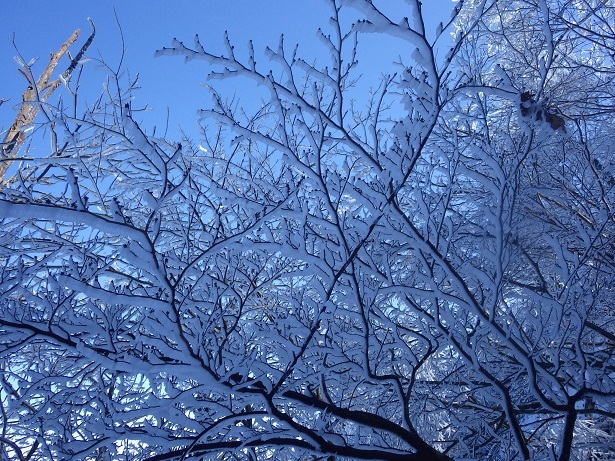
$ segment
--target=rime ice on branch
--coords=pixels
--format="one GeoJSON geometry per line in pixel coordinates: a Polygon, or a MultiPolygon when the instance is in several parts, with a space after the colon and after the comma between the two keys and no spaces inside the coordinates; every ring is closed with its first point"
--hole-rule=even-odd
{"type": "Polygon", "coordinates": [[[282,39],[261,58],[251,45],[240,53],[226,36],[220,52],[197,37],[189,46],[178,40],[158,53],[204,61],[211,74],[212,107],[202,112],[203,140],[157,138],[139,123],[134,91],[113,92],[126,81],[112,73],[108,93],[75,119],[55,107],[48,131],[66,144],[62,157],[23,163],[0,193],[0,324],[2,449],[7,459],[114,459],[156,460],[223,459],[534,460],[605,459],[612,456],[615,391],[615,335],[612,303],[615,280],[613,128],[613,9],[600,2],[544,0],[457,3],[450,20],[429,31],[419,1],[405,1],[407,19],[387,16],[385,1],[330,1],[332,21],[318,33],[328,61],[309,63],[282,39]],[[370,92],[357,89],[363,42],[398,47],[399,61],[384,69],[370,69],[383,79],[370,92]],[[522,99],[526,91],[535,102],[565,113],[566,134],[536,121],[522,99]],[[216,87],[216,79],[235,79],[236,86],[267,97],[250,112],[216,87]],[[456,36],[448,51],[438,48],[450,32],[456,36]]]}

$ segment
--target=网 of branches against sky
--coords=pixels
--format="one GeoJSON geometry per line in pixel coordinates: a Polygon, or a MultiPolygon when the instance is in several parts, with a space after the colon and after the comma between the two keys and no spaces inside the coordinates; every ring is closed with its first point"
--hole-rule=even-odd
{"type": "MultiPolygon", "coordinates": [[[[327,62],[309,62],[282,40],[263,56],[225,41],[218,50],[199,41],[174,41],[157,54],[183,57],[210,73],[211,108],[201,112],[202,139],[162,139],[140,124],[132,82],[109,70],[105,95],[84,105],[40,103],[34,133],[45,132],[52,146],[48,156],[34,158],[26,142],[10,163],[0,189],[0,260],[1,446],[3,459],[174,460],[209,459],[270,460],[601,460],[615,457],[614,211],[615,157],[614,93],[615,9],[599,0],[468,1],[459,3],[435,33],[425,30],[419,1],[405,2],[405,18],[391,17],[367,0],[334,1],[319,36],[327,62]],[[385,68],[361,69],[361,45],[381,40],[398,51],[399,59],[385,68]],[[381,78],[369,93],[361,85],[360,70],[381,78]],[[240,88],[240,101],[217,86],[219,78],[240,88]],[[449,50],[438,45],[451,32],[456,37],[449,50]]],[[[68,94],[78,92],[77,80],[67,83],[68,94]]],[[[173,72],[183,71],[171,58],[166,58],[173,72]]]]}

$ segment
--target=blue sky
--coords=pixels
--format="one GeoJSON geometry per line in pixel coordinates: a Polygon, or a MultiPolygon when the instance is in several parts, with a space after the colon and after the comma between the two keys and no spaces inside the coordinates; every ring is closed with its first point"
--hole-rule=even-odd
{"type": "MultiPolygon", "coordinates": [[[[88,53],[91,57],[101,57],[112,67],[118,66],[122,53],[122,43],[115,14],[121,26],[126,50],[122,65],[133,74],[139,73],[142,90],[138,94],[137,104],[155,109],[144,118],[150,129],[153,124],[164,124],[169,109],[172,126],[182,125],[194,134],[197,109],[209,106],[210,98],[201,83],[205,81],[208,69],[203,62],[185,65],[181,59],[170,57],[153,58],[155,50],[169,44],[174,36],[190,44],[194,34],[198,33],[203,43],[214,50],[222,50],[223,37],[226,29],[239,52],[244,49],[249,39],[253,39],[257,56],[262,53],[266,45],[276,46],[281,33],[285,33],[285,40],[288,45],[299,43],[301,54],[323,60],[321,45],[314,34],[318,27],[326,27],[330,11],[326,1],[318,0],[211,0],[207,1],[115,0],[96,1],[60,0],[11,0],[5,2],[0,24],[0,99],[11,99],[0,107],[0,129],[7,129],[16,115],[13,109],[20,100],[26,85],[25,79],[17,72],[17,65],[13,58],[17,54],[11,42],[13,35],[20,52],[26,60],[37,57],[39,61],[34,70],[40,72],[46,63],[50,52],[57,50],[76,28],[82,29],[80,41],[70,49],[76,53],[91,31],[87,17],[92,18],[97,28],[96,38],[88,53]]],[[[434,30],[439,21],[448,19],[454,4],[451,0],[424,0],[424,9],[428,22],[428,30],[434,30]]],[[[365,43],[363,59],[369,62],[389,53],[405,54],[405,50],[383,50],[365,43]]],[[[95,63],[89,63],[85,78],[95,83],[92,94],[102,91],[102,75],[96,74],[95,63]]],[[[404,2],[400,0],[382,0],[384,4],[393,11],[397,20],[404,16],[404,2]]],[[[64,71],[68,60],[57,68],[64,71]]]]}

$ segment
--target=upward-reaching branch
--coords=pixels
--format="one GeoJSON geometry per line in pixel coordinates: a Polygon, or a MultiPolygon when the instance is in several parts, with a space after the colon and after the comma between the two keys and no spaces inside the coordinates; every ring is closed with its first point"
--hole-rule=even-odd
{"type": "Polygon", "coordinates": [[[3,140],[0,168],[0,181],[2,180],[9,164],[10,159],[15,158],[25,137],[25,128],[32,123],[39,110],[39,103],[46,101],[62,82],[68,79],[93,41],[96,30],[93,22],[89,20],[93,29],[90,36],[70,63],[66,70],[57,79],[50,81],[52,75],[60,59],[66,54],[70,47],[78,38],[80,33],[79,29],[75,30],[63,44],[57,52],[51,54],[49,62],[39,78],[35,81],[28,64],[24,69],[18,69],[28,81],[28,89],[23,93],[21,106],[15,120],[3,140]]]}

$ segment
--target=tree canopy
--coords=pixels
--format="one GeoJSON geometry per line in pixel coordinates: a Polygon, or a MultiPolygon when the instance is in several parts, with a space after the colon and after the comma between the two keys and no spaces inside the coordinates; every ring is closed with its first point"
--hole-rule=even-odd
{"type": "MultiPolygon", "coordinates": [[[[239,49],[225,36],[221,50],[206,47],[197,36],[190,44],[175,40],[156,54],[206,62],[212,105],[200,113],[201,138],[165,139],[140,123],[136,82],[106,67],[106,93],[83,106],[41,99],[23,102],[40,112],[24,137],[44,135],[52,144],[47,156],[24,147],[10,159],[0,187],[0,445],[2,460],[359,460],[599,460],[615,458],[615,116],[615,7],[602,0],[468,0],[458,3],[435,32],[426,29],[419,0],[406,1],[404,18],[387,16],[384,1],[330,0],[331,20],[318,33],[328,61],[311,63],[282,39],[262,57],[250,47],[239,49]],[[383,39],[400,56],[385,68],[361,68],[361,45],[383,39]],[[230,78],[241,92],[239,101],[216,83],[230,78]],[[367,70],[380,79],[378,85],[365,90],[360,78],[367,70]]],[[[79,92],[75,78],[60,91],[79,92]]]]}

